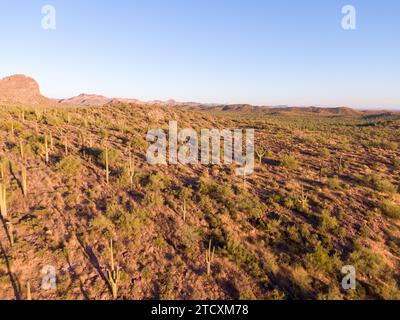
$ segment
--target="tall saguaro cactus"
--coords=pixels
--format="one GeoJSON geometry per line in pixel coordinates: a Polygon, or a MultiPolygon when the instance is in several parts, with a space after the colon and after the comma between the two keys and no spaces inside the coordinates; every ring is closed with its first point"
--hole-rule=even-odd
{"type": "Polygon", "coordinates": [[[129,172],[130,186],[133,187],[133,180],[135,173],[135,169],[132,157],[132,154],[130,150],[129,152],[129,172]]]}
{"type": "Polygon", "coordinates": [[[107,147],[105,150],[105,163],[106,177],[106,181],[108,185],[109,182],[109,172],[110,174],[109,169],[109,151],[107,147]]]}
{"type": "Polygon", "coordinates": [[[182,209],[183,213],[183,221],[186,222],[187,210],[186,198],[185,200],[184,198],[183,203],[182,209]]]}
{"type": "Polygon", "coordinates": [[[11,247],[13,247],[15,242],[14,235],[14,228],[12,223],[11,222],[7,222],[6,225],[7,230],[9,237],[11,247]]]}
{"type": "Polygon", "coordinates": [[[19,139],[20,154],[22,159],[24,158],[24,148],[23,144],[22,139],[19,139]]]}
{"type": "Polygon", "coordinates": [[[68,156],[69,145],[68,141],[68,137],[69,136],[65,135],[64,140],[64,151],[66,156],[68,156]]]}
{"type": "Polygon", "coordinates": [[[4,165],[5,167],[4,163],[0,163],[0,175],[1,181],[4,181],[5,178],[4,165]]]}
{"type": "Polygon", "coordinates": [[[111,269],[107,271],[107,278],[109,283],[112,290],[112,294],[114,299],[118,299],[118,284],[120,280],[120,272],[119,267],[115,268],[114,260],[113,247],[113,242],[111,238],[110,241],[110,255],[111,269]]]}
{"type": "Polygon", "coordinates": [[[207,251],[206,252],[206,257],[207,271],[207,275],[210,275],[211,273],[211,265],[214,259],[215,249],[215,247],[212,248],[211,241],[210,239],[209,243],[209,247],[207,251]]]}
{"type": "Polygon", "coordinates": [[[47,165],[49,162],[49,153],[48,138],[46,134],[45,136],[44,142],[45,156],[45,161],[47,165]]]}
{"type": "Polygon", "coordinates": [[[26,300],[30,301],[31,300],[32,300],[31,290],[30,283],[31,282],[27,282],[26,288],[27,290],[27,296],[26,300]]]}
{"type": "Polygon", "coordinates": [[[4,183],[0,183],[0,211],[3,218],[6,218],[7,216],[7,211],[6,194],[6,186],[4,183]]]}
{"type": "Polygon", "coordinates": [[[21,172],[21,178],[22,182],[21,180],[22,189],[24,197],[26,197],[28,192],[27,191],[27,171],[25,167],[22,167],[21,172]]]}

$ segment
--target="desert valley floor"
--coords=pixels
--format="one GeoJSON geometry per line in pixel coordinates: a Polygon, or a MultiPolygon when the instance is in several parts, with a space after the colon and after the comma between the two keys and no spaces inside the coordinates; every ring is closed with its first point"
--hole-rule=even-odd
{"type": "Polygon", "coordinates": [[[103,106],[80,106],[34,107],[6,104],[0,105],[0,147],[2,218],[0,225],[0,299],[59,299],[113,299],[113,286],[109,278],[117,279],[117,299],[400,299],[399,281],[400,251],[400,197],[398,193],[400,181],[400,115],[385,113],[363,113],[348,109],[271,109],[259,111],[243,109],[197,109],[111,102],[103,106]],[[170,120],[177,120],[180,128],[255,128],[257,159],[254,173],[244,180],[235,174],[235,166],[215,165],[184,165],[150,166],[146,161],[146,132],[152,128],[167,128],[170,120]],[[357,288],[347,291],[342,289],[342,266],[353,265],[357,272],[357,288]],[[56,289],[42,289],[43,278],[55,273],[56,289]],[[209,273],[205,259],[213,250],[209,273]],[[110,255],[112,238],[113,260],[110,255]],[[107,182],[106,162],[109,169],[107,182]]]}

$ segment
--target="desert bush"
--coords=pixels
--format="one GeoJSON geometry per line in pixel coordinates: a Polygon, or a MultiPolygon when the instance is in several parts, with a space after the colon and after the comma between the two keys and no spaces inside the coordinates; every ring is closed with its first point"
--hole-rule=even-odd
{"type": "Polygon", "coordinates": [[[378,276],[383,272],[385,268],[385,264],[382,256],[368,248],[363,247],[359,246],[349,255],[349,259],[351,263],[356,269],[360,273],[366,275],[367,277],[374,278],[378,276]]]}
{"type": "Polygon", "coordinates": [[[384,149],[391,150],[393,151],[398,150],[398,143],[391,141],[383,141],[381,144],[381,145],[384,149]]]}
{"type": "Polygon", "coordinates": [[[381,203],[380,208],[381,212],[385,215],[390,218],[399,219],[400,217],[400,206],[396,204],[389,201],[385,201],[381,203]]]}
{"type": "Polygon", "coordinates": [[[395,142],[382,139],[371,139],[373,140],[368,140],[362,144],[366,145],[365,146],[381,148],[388,150],[394,151],[398,149],[398,143],[395,142]]]}
{"type": "Polygon", "coordinates": [[[302,239],[300,234],[299,229],[296,225],[292,225],[287,227],[286,230],[287,235],[290,240],[296,243],[299,243],[301,240],[302,239]]]}
{"type": "Polygon", "coordinates": [[[217,203],[225,207],[228,211],[235,212],[234,192],[229,185],[225,184],[221,184],[211,179],[207,178],[201,178],[199,184],[198,190],[200,197],[204,197],[204,196],[208,197],[217,203]]]}
{"type": "Polygon", "coordinates": [[[147,190],[152,191],[160,191],[165,188],[166,188],[169,182],[167,178],[160,173],[158,171],[157,173],[151,174],[145,174],[140,177],[140,180],[147,190]]]}
{"type": "Polygon", "coordinates": [[[272,220],[266,224],[265,229],[265,241],[267,245],[272,245],[277,244],[281,241],[283,234],[280,230],[281,222],[281,220],[272,220]]]}
{"type": "MultiPolygon", "coordinates": [[[[108,153],[108,161],[110,168],[115,168],[116,165],[118,160],[121,156],[121,152],[120,151],[113,148],[109,148],[107,149],[108,153]]],[[[105,167],[106,159],[106,150],[102,150],[97,159],[99,165],[105,167]]]]}
{"type": "Polygon", "coordinates": [[[279,209],[280,205],[280,204],[282,200],[281,196],[278,194],[274,194],[267,198],[267,199],[266,203],[276,210],[279,209]]]}
{"type": "Polygon", "coordinates": [[[118,166],[115,172],[116,179],[115,184],[118,187],[124,189],[129,188],[127,187],[131,186],[131,179],[129,169],[125,167],[118,166]]]}
{"type": "Polygon", "coordinates": [[[135,238],[138,234],[142,226],[140,217],[132,213],[127,212],[123,206],[113,203],[107,205],[106,211],[107,215],[116,227],[118,231],[123,232],[126,236],[135,238]]]}
{"type": "Polygon", "coordinates": [[[327,248],[323,247],[319,241],[314,248],[313,252],[306,254],[305,258],[305,262],[310,268],[328,273],[332,273],[335,269],[336,271],[340,265],[340,260],[336,254],[331,254],[327,248]]]}
{"type": "Polygon", "coordinates": [[[98,215],[92,219],[89,224],[89,230],[94,231],[101,234],[102,235],[109,237],[112,235],[113,231],[113,224],[106,216],[102,215],[98,215]]]}
{"type": "Polygon", "coordinates": [[[282,166],[289,169],[295,169],[298,167],[299,163],[299,162],[294,156],[290,155],[286,155],[282,157],[281,162],[281,166],[282,166]]]}
{"type": "Polygon", "coordinates": [[[241,212],[245,214],[250,218],[254,218],[258,219],[262,217],[265,212],[266,208],[266,207],[258,198],[251,194],[247,191],[243,191],[240,195],[237,196],[236,201],[237,205],[236,209],[241,212]]]}
{"type": "Polygon", "coordinates": [[[143,201],[143,203],[148,206],[156,208],[160,208],[164,203],[164,198],[161,193],[160,191],[148,191],[150,192],[146,192],[143,201]]]}
{"type": "Polygon", "coordinates": [[[331,154],[329,150],[330,149],[325,148],[322,148],[319,153],[319,155],[323,158],[329,158],[331,154]]]}
{"type": "Polygon", "coordinates": [[[184,200],[188,201],[192,200],[193,194],[193,189],[192,189],[188,187],[183,187],[179,192],[179,199],[183,201],[184,200]]]}
{"type": "Polygon", "coordinates": [[[343,300],[343,295],[340,290],[337,286],[329,287],[329,288],[327,292],[321,292],[317,294],[317,300],[327,300],[332,301],[343,300]]]}
{"type": "Polygon", "coordinates": [[[49,115],[45,115],[43,120],[45,124],[49,125],[50,126],[57,127],[61,127],[63,125],[63,121],[60,117],[49,115]]]}
{"type": "Polygon", "coordinates": [[[68,156],[64,158],[61,161],[56,164],[56,170],[64,174],[65,175],[72,176],[78,174],[82,167],[82,164],[80,158],[73,156],[68,156]]]}
{"type": "Polygon", "coordinates": [[[132,139],[132,147],[136,148],[134,149],[145,150],[148,146],[148,142],[144,139],[135,131],[134,133],[134,137],[132,139]]]}
{"type": "MultiPolygon", "coordinates": [[[[80,151],[83,154],[100,163],[100,162],[102,158],[102,150],[98,148],[92,147],[83,146],[80,151]]],[[[104,165],[104,163],[101,163],[101,165],[104,165]]]]}
{"type": "Polygon", "coordinates": [[[291,267],[289,271],[290,278],[291,282],[295,284],[295,287],[298,287],[298,293],[300,296],[300,298],[307,297],[309,291],[310,292],[311,291],[312,279],[309,273],[300,265],[296,265],[292,267],[291,267]]]}
{"type": "Polygon", "coordinates": [[[364,183],[377,190],[377,191],[384,192],[392,194],[397,192],[397,187],[392,184],[389,180],[383,178],[376,174],[372,174],[365,177],[364,178],[364,183]]]}
{"type": "Polygon", "coordinates": [[[323,210],[323,211],[320,217],[319,226],[320,230],[324,232],[330,232],[335,231],[338,227],[338,222],[336,218],[332,216],[328,210],[323,210]]]}
{"type": "Polygon", "coordinates": [[[284,202],[284,205],[287,209],[292,210],[294,208],[295,208],[296,203],[296,199],[292,197],[287,197],[284,202]]]}
{"type": "Polygon", "coordinates": [[[327,184],[329,188],[330,189],[335,190],[339,190],[341,186],[341,182],[339,178],[335,176],[336,177],[329,178],[327,182],[327,184]]]}
{"type": "Polygon", "coordinates": [[[229,240],[226,247],[222,252],[229,256],[233,260],[245,270],[253,277],[259,281],[266,281],[267,277],[264,266],[257,257],[242,245],[231,240],[229,240]]]}

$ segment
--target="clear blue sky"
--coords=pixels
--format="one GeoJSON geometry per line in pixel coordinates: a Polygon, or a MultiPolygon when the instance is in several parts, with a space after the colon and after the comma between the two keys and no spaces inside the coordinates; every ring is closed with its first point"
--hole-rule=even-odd
{"type": "Polygon", "coordinates": [[[137,98],[147,100],[172,98],[183,101],[262,104],[267,105],[287,104],[292,105],[347,105],[357,107],[400,107],[400,1],[394,0],[186,0],[0,0],[0,77],[17,73],[27,74],[39,80],[44,95],[60,98],[69,97],[83,92],[103,94],[108,96],[137,98]],[[41,27],[41,7],[47,4],[54,5],[57,11],[57,30],[45,32],[41,27]],[[353,4],[357,10],[357,30],[346,31],[341,28],[341,7],[347,4],[353,4]]]}

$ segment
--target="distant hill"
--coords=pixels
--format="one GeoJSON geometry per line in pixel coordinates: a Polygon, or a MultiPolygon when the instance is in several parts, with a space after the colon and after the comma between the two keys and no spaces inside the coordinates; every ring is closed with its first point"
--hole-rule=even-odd
{"type": "Polygon", "coordinates": [[[299,114],[310,113],[329,116],[335,115],[342,116],[359,116],[364,114],[364,112],[355,110],[347,107],[326,108],[320,107],[295,107],[281,106],[277,107],[261,106],[257,106],[246,104],[234,104],[232,105],[215,105],[211,106],[207,105],[200,105],[188,106],[187,109],[191,110],[195,110],[197,109],[205,111],[224,112],[256,113],[284,114],[292,115],[299,114]]]}
{"type": "Polygon", "coordinates": [[[24,75],[13,75],[0,80],[0,102],[31,105],[58,105],[83,106],[104,106],[118,102],[127,104],[157,106],[187,110],[199,111],[216,112],[258,113],[291,115],[312,113],[327,116],[363,116],[380,117],[388,114],[381,111],[358,111],[348,107],[343,107],[329,108],[312,106],[308,107],[270,106],[258,106],[247,104],[211,104],[192,102],[179,102],[172,99],[165,101],[158,100],[146,101],[142,101],[137,99],[119,98],[112,98],[100,95],[83,93],[72,98],[55,100],[47,98],[41,95],[38,83],[33,79],[24,75]]]}
{"type": "Polygon", "coordinates": [[[326,108],[320,107],[316,107],[310,106],[312,107],[293,107],[275,108],[272,110],[276,111],[288,113],[311,113],[323,115],[328,115],[349,116],[359,116],[363,114],[363,112],[362,111],[358,111],[351,108],[345,107],[326,108]]]}
{"type": "Polygon", "coordinates": [[[0,102],[13,103],[19,104],[40,105],[45,105],[54,104],[51,100],[41,95],[39,85],[35,80],[29,77],[22,75],[13,75],[0,80],[0,102]]]}
{"type": "Polygon", "coordinates": [[[101,106],[110,103],[113,99],[105,97],[100,95],[90,94],[81,94],[77,96],[67,99],[63,99],[58,101],[59,103],[64,104],[78,105],[85,106],[101,106]]]}

